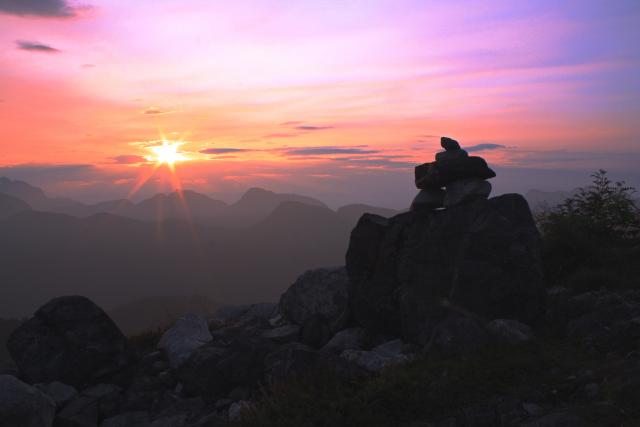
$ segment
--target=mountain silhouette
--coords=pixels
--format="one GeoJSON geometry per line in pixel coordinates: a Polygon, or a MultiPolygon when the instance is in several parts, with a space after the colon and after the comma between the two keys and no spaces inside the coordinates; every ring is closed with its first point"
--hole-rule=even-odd
{"type": "Polygon", "coordinates": [[[20,212],[31,210],[30,205],[24,201],[18,198],[5,194],[0,193],[0,219],[8,218],[9,217],[20,212]]]}

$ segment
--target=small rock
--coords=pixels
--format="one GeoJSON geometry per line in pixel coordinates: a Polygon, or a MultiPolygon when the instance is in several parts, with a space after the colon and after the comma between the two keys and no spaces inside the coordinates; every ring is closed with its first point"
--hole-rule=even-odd
{"type": "Polygon", "coordinates": [[[358,327],[354,327],[352,328],[348,328],[341,331],[334,335],[322,349],[323,352],[328,352],[336,354],[341,354],[344,350],[353,349],[359,350],[365,347],[370,339],[369,334],[364,328],[358,327]]]}
{"type": "Polygon", "coordinates": [[[384,356],[389,357],[396,357],[403,354],[406,344],[400,339],[396,339],[394,340],[388,341],[378,345],[371,350],[372,351],[384,356]]]}
{"type": "Polygon", "coordinates": [[[173,369],[178,369],[197,348],[212,340],[212,336],[209,330],[208,323],[202,316],[194,314],[187,314],[179,319],[171,328],[164,333],[158,344],[158,348],[164,351],[167,355],[170,364],[173,369]]]}
{"type": "Polygon", "coordinates": [[[76,396],[77,396],[78,392],[75,388],[66,384],[56,381],[48,384],[35,384],[35,387],[40,390],[51,398],[52,398],[58,408],[60,408],[76,396]]]}
{"type": "Polygon", "coordinates": [[[447,185],[443,203],[445,207],[449,207],[468,202],[480,199],[487,199],[491,192],[492,186],[488,181],[476,178],[470,178],[453,181],[447,185]]]}
{"type": "Polygon", "coordinates": [[[441,189],[431,188],[427,189],[422,189],[416,196],[412,202],[410,207],[411,211],[421,212],[422,211],[429,211],[435,209],[440,208],[444,206],[445,191],[441,189]]]}
{"type": "Polygon", "coordinates": [[[590,399],[594,399],[598,396],[600,392],[600,388],[598,384],[596,383],[590,383],[585,386],[584,391],[586,397],[590,399]]]}
{"type": "Polygon", "coordinates": [[[266,330],[262,335],[263,338],[269,339],[277,343],[286,343],[294,341],[298,338],[300,331],[300,326],[296,325],[285,325],[270,330],[266,330]]]}
{"type": "Polygon", "coordinates": [[[247,409],[251,407],[251,403],[248,401],[238,401],[231,404],[228,411],[228,417],[230,421],[236,421],[240,420],[243,412],[247,409]]]}
{"type": "Polygon", "coordinates": [[[186,426],[188,416],[184,414],[179,414],[181,415],[167,416],[161,417],[155,420],[151,423],[150,427],[182,427],[186,426]]]}
{"type": "Polygon", "coordinates": [[[54,401],[35,387],[30,386],[14,377],[9,375],[0,375],[0,426],[7,427],[51,427],[53,422],[56,408],[54,401]]]}
{"type": "Polygon", "coordinates": [[[487,323],[485,327],[491,336],[497,341],[509,344],[516,344],[530,341],[533,337],[533,331],[529,326],[516,320],[510,319],[496,319],[487,323]]]}
{"type": "Polygon", "coordinates": [[[523,402],[522,406],[523,408],[530,417],[536,417],[540,416],[544,413],[544,409],[540,406],[534,403],[528,402],[523,402]]]}
{"type": "Polygon", "coordinates": [[[438,161],[448,160],[455,159],[464,158],[468,157],[468,153],[464,150],[460,149],[455,149],[457,150],[452,150],[440,152],[436,153],[435,157],[437,162],[438,161]]]}
{"type": "Polygon", "coordinates": [[[372,351],[354,350],[346,350],[339,356],[349,361],[370,372],[375,372],[392,365],[401,364],[411,361],[411,357],[402,354],[394,356],[390,356],[372,351]]]}
{"type": "Polygon", "coordinates": [[[539,418],[525,422],[520,424],[521,427],[581,427],[585,426],[584,420],[573,414],[563,412],[561,413],[555,413],[543,416],[539,418]]]}
{"type": "Polygon", "coordinates": [[[215,408],[218,410],[225,409],[223,408],[228,408],[233,402],[233,400],[229,399],[218,399],[215,403],[215,408]]]}
{"type": "Polygon", "coordinates": [[[98,425],[99,413],[99,399],[80,395],[68,403],[57,415],[55,421],[55,426],[86,427],[95,427],[98,425]]]}
{"type": "Polygon", "coordinates": [[[129,412],[117,415],[106,419],[102,422],[101,427],[150,427],[150,422],[148,413],[143,411],[137,411],[135,412],[129,412]]]}
{"type": "Polygon", "coordinates": [[[460,149],[460,145],[459,145],[458,141],[448,137],[441,137],[440,143],[442,148],[443,148],[447,151],[460,149]]]}

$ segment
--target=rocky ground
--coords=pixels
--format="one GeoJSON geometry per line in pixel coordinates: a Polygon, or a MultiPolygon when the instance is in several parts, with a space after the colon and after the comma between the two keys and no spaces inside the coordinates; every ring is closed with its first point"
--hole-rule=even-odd
{"type": "Polygon", "coordinates": [[[525,199],[517,194],[488,199],[463,197],[465,203],[450,205],[444,210],[418,209],[389,218],[365,214],[353,231],[345,266],[306,271],[282,296],[279,303],[223,308],[211,319],[189,314],[161,333],[127,339],[101,309],[84,297],[60,297],[43,306],[11,335],[7,346],[18,368],[0,377],[0,426],[73,427],[343,426],[470,427],[484,426],[557,427],[640,425],[640,290],[575,292],[561,287],[546,289],[539,257],[539,235],[525,199]]]}

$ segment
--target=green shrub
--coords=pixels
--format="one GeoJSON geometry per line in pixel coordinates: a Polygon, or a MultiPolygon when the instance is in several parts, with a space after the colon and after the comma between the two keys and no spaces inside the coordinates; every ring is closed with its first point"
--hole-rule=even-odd
{"type": "Polygon", "coordinates": [[[592,289],[602,283],[601,287],[619,287],[638,286],[634,257],[637,253],[640,242],[640,216],[632,197],[636,190],[622,182],[613,182],[608,179],[606,171],[600,170],[592,175],[593,180],[590,186],[579,189],[575,195],[566,199],[563,203],[556,207],[542,212],[537,216],[543,239],[542,254],[546,277],[550,285],[560,284],[582,288],[592,289]]]}

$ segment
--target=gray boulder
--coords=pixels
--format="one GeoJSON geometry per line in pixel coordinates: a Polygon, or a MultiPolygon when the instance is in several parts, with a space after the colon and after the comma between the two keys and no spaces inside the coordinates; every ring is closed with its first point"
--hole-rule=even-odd
{"type": "Polygon", "coordinates": [[[373,215],[364,215],[352,232],[346,259],[350,286],[349,290],[352,315],[357,323],[374,333],[399,336],[407,341],[422,344],[428,343],[436,326],[452,313],[471,313],[482,318],[510,318],[529,324],[536,323],[545,312],[545,293],[539,254],[539,234],[526,201],[521,195],[510,194],[424,214],[404,213],[387,220],[373,215]]]}
{"type": "Polygon", "coordinates": [[[369,351],[359,350],[353,350],[349,349],[342,352],[341,357],[370,372],[376,372],[388,366],[402,364],[406,363],[414,359],[414,354],[408,351],[409,347],[401,340],[397,339],[380,344],[369,351]]]}
{"type": "Polygon", "coordinates": [[[157,347],[166,353],[170,364],[173,369],[178,369],[197,348],[212,340],[207,321],[202,316],[195,314],[187,314],[182,317],[168,330],[162,336],[157,347]]]}
{"type": "Polygon", "coordinates": [[[367,346],[370,339],[368,332],[364,328],[358,327],[351,327],[343,330],[334,335],[322,349],[322,351],[337,354],[339,354],[348,349],[360,350],[367,346]]]}
{"type": "Polygon", "coordinates": [[[37,310],[33,317],[16,329],[9,338],[7,347],[22,376],[30,383],[46,383],[58,381],[80,388],[101,382],[121,382],[127,380],[128,370],[132,365],[134,358],[127,339],[105,312],[87,298],[79,296],[55,298],[37,310]]]}
{"type": "Polygon", "coordinates": [[[534,335],[532,329],[527,325],[512,319],[496,319],[487,323],[485,327],[494,340],[508,344],[516,344],[530,341],[534,335]]]}
{"type": "Polygon", "coordinates": [[[301,325],[314,316],[322,315],[326,321],[330,331],[334,333],[344,328],[349,320],[349,315],[347,289],[349,280],[344,267],[337,268],[324,268],[308,271],[298,278],[281,297],[279,306],[282,316],[290,323],[301,325]]]}
{"type": "Polygon", "coordinates": [[[487,199],[491,192],[492,186],[488,181],[475,178],[469,178],[467,179],[457,180],[447,185],[443,202],[444,206],[448,208],[457,205],[480,199],[487,199]]]}
{"type": "Polygon", "coordinates": [[[263,332],[262,337],[269,339],[277,343],[286,343],[294,341],[298,338],[300,331],[300,326],[296,325],[284,325],[263,332]]]}
{"type": "Polygon", "coordinates": [[[36,388],[24,383],[13,376],[7,375],[0,375],[0,427],[51,427],[53,423],[56,407],[52,399],[47,396],[36,388]]]}

